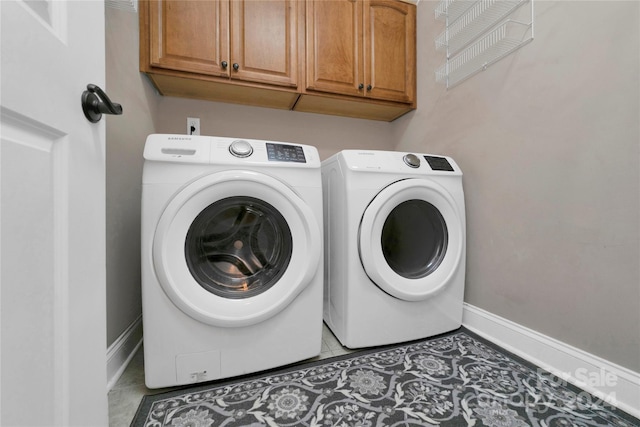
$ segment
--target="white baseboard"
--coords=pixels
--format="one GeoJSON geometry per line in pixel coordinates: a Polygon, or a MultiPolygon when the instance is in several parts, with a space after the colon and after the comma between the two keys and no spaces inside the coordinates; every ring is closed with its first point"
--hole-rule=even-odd
{"type": "Polygon", "coordinates": [[[577,386],[591,394],[619,408],[635,417],[640,419],[640,374],[628,369],[549,337],[471,305],[464,303],[463,326],[470,330],[526,360],[577,386]]]}
{"type": "Polygon", "coordinates": [[[111,390],[122,374],[141,345],[142,343],[142,316],[139,316],[116,340],[107,350],[107,389],[111,390]]]}

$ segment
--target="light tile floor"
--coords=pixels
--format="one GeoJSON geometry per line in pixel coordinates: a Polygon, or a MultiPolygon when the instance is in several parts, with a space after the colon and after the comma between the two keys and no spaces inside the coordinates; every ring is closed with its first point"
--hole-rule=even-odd
{"type": "MultiPolygon", "coordinates": [[[[145,395],[158,393],[170,390],[171,389],[163,389],[153,390],[146,388],[144,383],[143,360],[143,352],[141,347],[108,395],[109,405],[109,427],[129,427],[144,394],[145,395]]],[[[345,354],[353,351],[342,346],[326,325],[323,325],[322,343],[321,354],[314,358],[304,361],[305,362],[322,359],[345,354]]]]}

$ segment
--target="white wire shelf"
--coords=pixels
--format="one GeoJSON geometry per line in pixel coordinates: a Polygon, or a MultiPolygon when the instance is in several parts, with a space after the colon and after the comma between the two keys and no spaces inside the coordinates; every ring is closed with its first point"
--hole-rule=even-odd
{"type": "Polygon", "coordinates": [[[436,38],[436,49],[447,51],[447,57],[452,56],[524,4],[533,0],[477,0],[470,5],[468,0],[442,0],[435,12],[438,16],[438,8],[442,8],[441,13],[445,13],[447,22],[446,29],[436,38]]]}
{"type": "Polygon", "coordinates": [[[533,40],[533,23],[525,23],[511,20],[507,20],[489,33],[450,59],[436,71],[436,80],[441,83],[446,83],[447,88],[451,88],[479,72],[484,70],[490,65],[498,61],[533,40]]]}
{"type": "Polygon", "coordinates": [[[437,6],[435,10],[435,15],[436,19],[443,20],[448,19],[450,23],[457,19],[473,5],[478,0],[441,0],[437,6]]]}

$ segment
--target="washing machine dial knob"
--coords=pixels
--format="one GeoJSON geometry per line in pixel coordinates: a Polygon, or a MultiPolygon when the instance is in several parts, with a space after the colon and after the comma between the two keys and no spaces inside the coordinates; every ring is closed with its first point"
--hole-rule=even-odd
{"type": "Polygon", "coordinates": [[[235,140],[230,144],[229,149],[232,155],[243,158],[248,157],[253,153],[253,149],[249,142],[242,140],[235,140]]]}
{"type": "Polygon", "coordinates": [[[409,166],[413,168],[418,168],[420,165],[420,161],[419,157],[414,154],[406,154],[403,158],[404,162],[409,166]]]}

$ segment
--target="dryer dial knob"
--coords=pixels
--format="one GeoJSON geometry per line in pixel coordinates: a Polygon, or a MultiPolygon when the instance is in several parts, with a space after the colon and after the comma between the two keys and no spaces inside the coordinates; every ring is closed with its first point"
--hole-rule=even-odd
{"type": "Polygon", "coordinates": [[[249,142],[242,140],[235,140],[230,144],[229,149],[232,155],[243,158],[248,157],[253,153],[253,149],[249,142]]]}
{"type": "Polygon", "coordinates": [[[409,166],[413,168],[418,168],[420,165],[420,161],[419,157],[414,154],[406,154],[403,158],[404,162],[409,166]]]}

